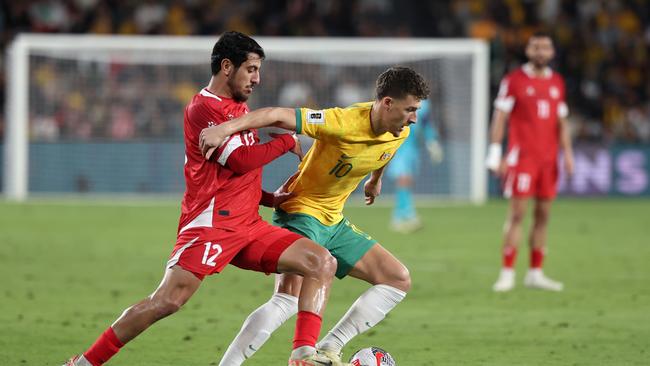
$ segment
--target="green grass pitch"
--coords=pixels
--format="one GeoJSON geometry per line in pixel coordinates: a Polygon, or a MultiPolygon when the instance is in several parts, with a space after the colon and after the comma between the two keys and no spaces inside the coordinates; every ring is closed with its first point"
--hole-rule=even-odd
{"type": "MultiPolygon", "coordinates": [[[[392,353],[400,366],[437,365],[585,365],[650,365],[650,200],[576,200],[560,199],[554,206],[548,241],[550,246],[545,268],[550,277],[565,281],[565,291],[558,294],[525,289],[520,284],[527,265],[528,251],[522,247],[517,266],[518,287],[507,295],[490,292],[500,265],[499,247],[506,202],[496,200],[482,207],[464,206],[420,208],[426,228],[412,235],[397,235],[387,230],[390,210],[382,207],[353,207],[345,210],[351,221],[380,241],[410,268],[414,287],[402,304],[375,328],[353,340],[344,351],[347,358],[355,349],[376,344],[392,353]]],[[[69,356],[84,350],[126,307],[150,293],[156,287],[173,244],[179,211],[177,202],[137,205],[37,201],[22,205],[0,202],[0,365],[59,365],[69,356]]],[[[215,365],[247,314],[270,297],[272,289],[272,277],[232,268],[205,280],[202,288],[179,313],[158,323],[124,348],[109,364],[148,366],[215,365]]],[[[287,365],[294,323],[293,319],[283,326],[246,365],[287,365]]],[[[324,322],[324,332],[332,326],[367,285],[352,278],[335,282],[324,322]]]]}

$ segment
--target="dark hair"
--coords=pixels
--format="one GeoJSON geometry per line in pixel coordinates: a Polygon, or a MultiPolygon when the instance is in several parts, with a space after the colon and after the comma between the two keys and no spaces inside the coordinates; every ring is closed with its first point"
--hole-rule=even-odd
{"type": "Polygon", "coordinates": [[[530,36],[528,41],[531,42],[529,41],[533,38],[549,38],[553,44],[554,42],[554,40],[552,34],[547,31],[541,30],[537,30],[539,31],[536,31],[530,36]]]}
{"type": "Polygon", "coordinates": [[[221,68],[221,62],[225,59],[229,59],[237,69],[243,62],[247,60],[249,52],[257,54],[260,58],[264,59],[265,55],[264,51],[258,43],[250,37],[242,33],[234,31],[228,31],[221,36],[214,46],[211,57],[211,67],[212,75],[218,74],[221,68]]]}
{"type": "Polygon", "coordinates": [[[430,91],[429,87],[423,77],[414,70],[408,67],[395,66],[388,69],[380,74],[376,82],[376,95],[377,99],[381,99],[387,96],[398,99],[404,98],[409,94],[420,100],[427,99],[430,91]]]}

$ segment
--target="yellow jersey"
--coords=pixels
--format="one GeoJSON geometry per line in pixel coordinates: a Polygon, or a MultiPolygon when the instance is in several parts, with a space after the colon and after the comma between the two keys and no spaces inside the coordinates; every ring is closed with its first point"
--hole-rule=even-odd
{"type": "Polygon", "coordinates": [[[293,192],[294,196],[283,203],[280,208],[289,213],[303,213],[313,216],[323,224],[328,226],[336,224],[343,219],[342,211],[346,200],[365,176],[387,164],[409,133],[409,127],[404,128],[399,137],[395,137],[389,132],[376,136],[371,127],[370,113],[373,102],[355,104],[346,108],[333,108],[321,110],[314,110],[303,108],[296,108],[296,133],[307,135],[315,139],[314,143],[301,162],[288,187],[288,192],[293,192]]]}

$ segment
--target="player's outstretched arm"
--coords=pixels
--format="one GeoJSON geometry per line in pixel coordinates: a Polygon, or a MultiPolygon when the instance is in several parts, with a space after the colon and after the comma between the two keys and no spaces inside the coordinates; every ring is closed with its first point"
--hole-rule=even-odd
{"type": "Polygon", "coordinates": [[[204,156],[208,159],[214,150],[221,145],[227,137],[237,132],[269,126],[274,126],[292,130],[296,130],[295,110],[290,108],[270,107],[259,109],[227,122],[211,127],[203,129],[200,134],[199,141],[199,146],[204,156]]]}

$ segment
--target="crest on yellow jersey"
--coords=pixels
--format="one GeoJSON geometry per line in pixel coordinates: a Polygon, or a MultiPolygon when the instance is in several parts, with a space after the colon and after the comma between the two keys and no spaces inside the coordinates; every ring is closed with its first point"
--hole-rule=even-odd
{"type": "Polygon", "coordinates": [[[381,161],[389,160],[392,156],[392,153],[390,152],[384,152],[379,158],[378,160],[381,161]]]}

